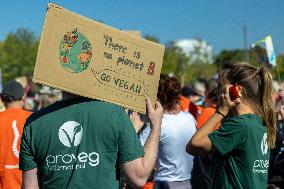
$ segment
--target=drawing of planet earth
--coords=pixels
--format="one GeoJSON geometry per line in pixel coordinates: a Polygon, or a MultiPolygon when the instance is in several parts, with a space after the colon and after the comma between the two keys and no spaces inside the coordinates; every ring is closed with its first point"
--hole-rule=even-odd
{"type": "Polygon", "coordinates": [[[59,50],[60,62],[61,66],[68,71],[74,73],[79,73],[87,69],[89,65],[92,60],[92,48],[91,44],[87,38],[75,28],[74,30],[65,34],[60,43],[60,52],[59,50]]]}

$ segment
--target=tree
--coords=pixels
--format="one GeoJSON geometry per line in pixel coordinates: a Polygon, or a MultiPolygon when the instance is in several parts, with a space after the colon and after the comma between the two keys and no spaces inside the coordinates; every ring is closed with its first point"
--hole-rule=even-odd
{"type": "Polygon", "coordinates": [[[283,81],[284,81],[284,56],[283,54],[279,54],[277,57],[277,67],[274,67],[272,70],[272,74],[274,79],[278,81],[280,76],[280,80],[283,81]],[[278,78],[278,74],[279,72],[279,76],[278,78]]]}
{"type": "Polygon", "coordinates": [[[190,59],[190,63],[193,64],[197,63],[200,64],[208,64],[212,63],[212,47],[209,45],[208,45],[206,41],[201,39],[192,39],[194,40],[190,40],[193,46],[193,49],[188,51],[187,54],[188,55],[190,59]]]}
{"type": "Polygon", "coordinates": [[[178,77],[182,83],[183,85],[184,79],[184,73],[186,72],[187,68],[188,57],[185,54],[182,50],[182,49],[174,45],[174,42],[169,42],[166,46],[163,62],[162,73],[167,74],[174,75],[178,77]]]}
{"type": "Polygon", "coordinates": [[[234,49],[236,50],[222,50],[219,54],[215,56],[214,64],[218,66],[219,68],[222,64],[223,63],[227,61],[243,61],[245,60],[244,55],[244,50],[238,49],[234,49]]]}
{"type": "Polygon", "coordinates": [[[208,79],[212,78],[212,76],[216,74],[217,67],[210,61],[211,57],[210,53],[205,50],[207,47],[205,43],[201,40],[197,40],[195,45],[193,51],[189,52],[184,52],[181,47],[177,46],[175,42],[169,42],[166,47],[163,65],[162,69],[162,73],[171,74],[177,76],[180,80],[182,85],[192,83],[199,79],[208,79]]]}
{"type": "MultiPolygon", "coordinates": [[[[269,68],[272,74],[274,80],[278,80],[278,74],[277,67],[272,68],[267,65],[268,63],[267,57],[265,49],[259,46],[257,46],[254,48],[249,50],[249,56],[250,58],[249,63],[255,66],[260,67],[265,66],[269,68]]],[[[224,50],[219,53],[215,58],[214,64],[218,66],[219,68],[223,62],[228,61],[244,61],[244,57],[245,51],[241,49],[236,49],[234,50],[224,50]]],[[[277,64],[279,72],[279,77],[280,75],[281,80],[284,80],[284,55],[281,54],[277,56],[277,64]]]]}
{"type": "Polygon", "coordinates": [[[31,76],[33,73],[34,66],[36,58],[37,51],[38,45],[38,39],[36,38],[34,33],[26,29],[19,29],[14,33],[9,33],[4,41],[0,44],[0,66],[2,71],[3,81],[7,81],[23,75],[27,76],[31,76]]]}
{"type": "Polygon", "coordinates": [[[187,68],[187,72],[185,80],[188,83],[192,83],[197,80],[200,79],[207,80],[211,78],[216,74],[217,70],[217,66],[214,64],[212,64],[212,51],[210,46],[205,41],[201,39],[197,39],[194,44],[194,46],[193,51],[189,53],[189,60],[187,68]]]}

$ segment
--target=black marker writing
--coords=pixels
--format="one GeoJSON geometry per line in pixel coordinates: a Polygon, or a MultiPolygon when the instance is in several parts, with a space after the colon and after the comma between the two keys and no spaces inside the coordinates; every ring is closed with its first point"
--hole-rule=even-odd
{"type": "Polygon", "coordinates": [[[142,70],[144,67],[143,61],[142,63],[136,63],[133,61],[129,59],[127,59],[124,55],[123,57],[119,57],[117,61],[117,66],[120,64],[125,65],[137,70],[142,71],[142,70]]]}
{"type": "Polygon", "coordinates": [[[105,46],[106,46],[111,49],[115,51],[121,52],[125,54],[126,54],[127,50],[127,47],[124,46],[119,44],[120,43],[117,43],[113,42],[113,41],[112,37],[108,36],[109,35],[104,35],[105,41],[105,46]]]}

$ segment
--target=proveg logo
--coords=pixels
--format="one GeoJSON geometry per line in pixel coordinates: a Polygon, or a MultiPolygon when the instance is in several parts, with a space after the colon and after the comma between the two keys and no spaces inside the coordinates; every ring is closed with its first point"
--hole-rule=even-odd
{"type": "MultiPolygon", "coordinates": [[[[253,170],[254,173],[262,173],[266,174],[269,166],[269,160],[267,159],[259,159],[261,160],[256,160],[254,161],[253,170]]],[[[268,150],[267,135],[267,133],[264,133],[263,137],[261,141],[260,146],[261,152],[263,156],[267,154],[268,150]]]]}
{"type": "Polygon", "coordinates": [[[268,151],[267,135],[267,134],[268,133],[264,133],[264,134],[261,144],[261,151],[264,156],[268,151]]]}
{"type": "Polygon", "coordinates": [[[78,123],[74,121],[70,121],[66,122],[60,127],[58,135],[59,135],[59,139],[62,143],[64,145],[68,147],[76,146],[80,144],[83,134],[83,130],[82,126],[78,123]]]}
{"type": "MultiPolygon", "coordinates": [[[[88,152],[80,152],[75,154],[73,153],[50,155],[49,154],[46,158],[47,167],[51,170],[56,171],[65,170],[80,169],[84,169],[87,167],[85,166],[90,166],[94,167],[98,165],[99,163],[99,154],[96,152],[86,153],[88,152]]],[[[81,142],[83,135],[83,128],[78,122],[72,121],[67,121],[59,128],[58,135],[60,141],[65,147],[72,148],[78,146],[81,142]]]]}

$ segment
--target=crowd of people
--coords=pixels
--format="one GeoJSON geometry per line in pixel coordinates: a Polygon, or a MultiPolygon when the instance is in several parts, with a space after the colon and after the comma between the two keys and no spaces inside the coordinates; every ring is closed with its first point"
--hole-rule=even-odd
{"type": "Polygon", "coordinates": [[[117,188],[172,189],[247,188],[284,188],[284,83],[273,81],[269,71],[264,68],[259,68],[243,62],[227,62],[221,65],[218,75],[208,80],[199,80],[189,86],[182,86],[176,77],[161,74],[159,84],[156,103],[146,99],[147,114],[141,114],[110,103],[86,98],[45,86],[40,87],[28,80],[16,79],[5,83],[1,95],[1,99],[4,105],[0,114],[0,188],[59,188],[117,188]]]}

